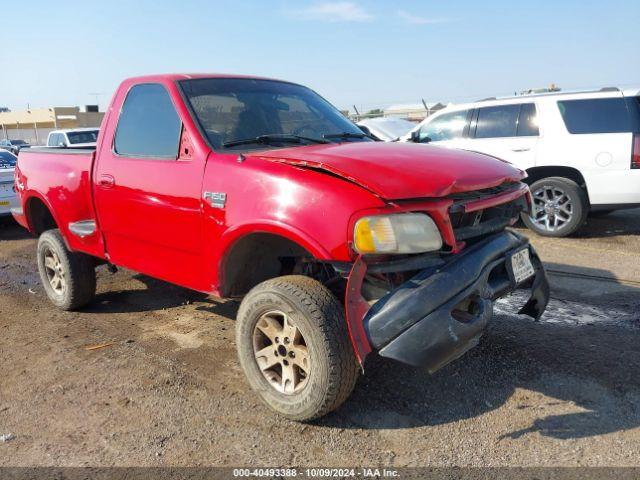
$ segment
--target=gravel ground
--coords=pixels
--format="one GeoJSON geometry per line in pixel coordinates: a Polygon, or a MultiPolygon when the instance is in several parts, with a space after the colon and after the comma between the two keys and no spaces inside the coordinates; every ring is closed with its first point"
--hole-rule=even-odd
{"type": "Polygon", "coordinates": [[[35,241],[9,220],[0,227],[0,466],[355,466],[640,466],[640,235],[640,210],[634,210],[592,219],[577,239],[532,239],[552,271],[552,302],[539,324],[514,313],[521,298],[514,296],[497,304],[495,318],[478,347],[434,375],[374,357],[351,397],[340,410],[312,424],[295,424],[273,415],[248,388],[235,356],[234,324],[237,302],[225,302],[123,270],[113,275],[100,268],[97,303],[81,312],[69,313],[54,310],[44,296],[34,263],[35,241]],[[111,344],[91,351],[86,346],[111,344]]]}

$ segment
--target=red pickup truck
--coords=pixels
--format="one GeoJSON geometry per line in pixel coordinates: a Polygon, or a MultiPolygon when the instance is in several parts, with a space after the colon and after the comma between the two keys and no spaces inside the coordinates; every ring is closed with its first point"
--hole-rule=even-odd
{"type": "Polygon", "coordinates": [[[81,308],[95,297],[97,265],[121,266],[195,290],[223,297],[243,297],[237,317],[236,336],[239,360],[253,389],[276,411],[296,421],[317,418],[338,407],[349,396],[370,352],[434,372],[475,345],[491,317],[493,301],[517,289],[531,289],[531,296],[520,311],[538,320],[547,306],[549,289],[542,263],[526,238],[506,230],[531,203],[523,172],[503,161],[481,154],[407,144],[376,142],[312,90],[293,83],[253,77],[175,74],[127,79],[118,89],[105,115],[95,150],[62,148],[24,150],[20,154],[14,178],[21,205],[12,211],[17,221],[38,237],[37,261],[45,292],[55,305],[66,310],[81,308]]]}

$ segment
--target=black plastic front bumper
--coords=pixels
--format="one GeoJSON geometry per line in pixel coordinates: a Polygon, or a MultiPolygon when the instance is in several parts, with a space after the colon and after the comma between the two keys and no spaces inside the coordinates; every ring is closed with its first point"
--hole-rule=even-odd
{"type": "Polygon", "coordinates": [[[549,287],[543,266],[535,251],[526,238],[512,232],[501,232],[455,255],[443,265],[424,270],[376,302],[364,317],[364,327],[372,346],[381,356],[390,358],[434,372],[463,354],[477,344],[493,312],[493,301],[519,288],[531,288],[531,297],[519,312],[530,316],[537,320],[545,310],[549,297],[549,287]],[[520,284],[516,284],[508,260],[512,253],[527,247],[536,274],[520,284]]]}

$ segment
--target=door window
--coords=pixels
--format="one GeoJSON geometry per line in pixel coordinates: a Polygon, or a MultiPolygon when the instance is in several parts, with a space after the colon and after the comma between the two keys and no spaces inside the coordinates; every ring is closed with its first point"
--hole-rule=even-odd
{"type": "Polygon", "coordinates": [[[464,110],[443,114],[421,127],[419,131],[419,142],[431,141],[435,142],[455,139],[463,136],[464,131],[467,121],[469,110],[464,110]]]}
{"type": "Polygon", "coordinates": [[[539,136],[539,131],[535,104],[530,103],[520,105],[520,112],[517,124],[517,136],[539,136]]]}
{"type": "Polygon", "coordinates": [[[128,93],[122,108],[117,127],[114,143],[114,149],[116,153],[123,156],[138,157],[148,157],[168,160],[177,158],[181,131],[181,122],[170,97],[165,88],[159,84],[141,84],[132,87],[128,93]]]}
{"type": "Polygon", "coordinates": [[[475,133],[475,138],[485,138],[512,137],[516,136],[517,130],[517,124],[520,108],[520,104],[514,105],[504,105],[480,108],[478,111],[477,123],[475,133]]]}

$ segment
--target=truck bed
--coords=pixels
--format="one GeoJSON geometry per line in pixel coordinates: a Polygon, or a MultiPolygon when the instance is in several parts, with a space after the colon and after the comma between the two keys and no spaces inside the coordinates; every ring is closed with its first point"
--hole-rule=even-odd
{"type": "MultiPolygon", "coordinates": [[[[82,238],[70,232],[69,225],[78,222],[96,220],[92,191],[92,172],[96,149],[52,148],[34,148],[21,151],[19,155],[19,176],[25,192],[24,198],[37,197],[29,201],[41,200],[53,215],[56,223],[67,240],[71,249],[84,252],[101,258],[105,255],[99,232],[82,238]]],[[[33,219],[24,218],[28,229],[34,233],[33,219]]],[[[27,206],[23,205],[24,210],[28,211],[27,206]]]]}
{"type": "Polygon", "coordinates": [[[32,147],[28,149],[23,149],[21,153],[34,152],[40,153],[59,154],[75,155],[82,154],[89,154],[95,151],[97,147],[50,147],[44,146],[46,147],[32,147]]]}

